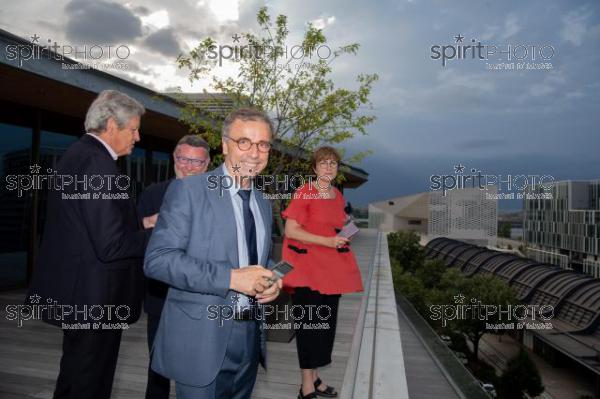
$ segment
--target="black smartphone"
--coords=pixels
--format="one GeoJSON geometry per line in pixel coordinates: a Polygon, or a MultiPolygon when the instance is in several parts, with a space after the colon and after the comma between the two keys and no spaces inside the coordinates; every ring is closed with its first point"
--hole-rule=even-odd
{"type": "Polygon", "coordinates": [[[293,269],[293,266],[289,263],[285,261],[281,261],[279,262],[273,266],[268,268],[269,270],[273,271],[274,274],[278,276],[278,278],[282,278],[293,269]]]}

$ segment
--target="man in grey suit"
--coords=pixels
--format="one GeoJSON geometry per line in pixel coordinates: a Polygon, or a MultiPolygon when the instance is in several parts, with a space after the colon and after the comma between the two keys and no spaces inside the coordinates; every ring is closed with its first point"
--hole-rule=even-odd
{"type": "Polygon", "coordinates": [[[211,172],[174,181],[168,189],[146,252],[144,269],[147,276],[170,285],[152,352],[152,369],[176,382],[177,398],[250,398],[255,381],[259,362],[266,367],[266,339],[261,312],[256,311],[263,304],[274,300],[279,294],[282,284],[272,272],[263,266],[268,263],[271,246],[271,204],[252,185],[251,178],[260,173],[267,165],[272,136],[272,124],[266,115],[254,109],[244,108],[232,112],[224,121],[222,132],[224,163],[211,172]]]}

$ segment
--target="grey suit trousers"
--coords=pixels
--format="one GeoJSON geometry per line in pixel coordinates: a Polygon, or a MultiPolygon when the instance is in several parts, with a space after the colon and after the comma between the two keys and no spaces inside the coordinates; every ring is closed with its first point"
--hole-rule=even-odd
{"type": "MultiPolygon", "coordinates": [[[[177,399],[250,399],[258,371],[260,339],[259,324],[255,321],[242,321],[234,320],[223,363],[215,379],[207,386],[199,387],[176,383],[177,399]]],[[[198,345],[211,345],[207,341],[198,345]]]]}

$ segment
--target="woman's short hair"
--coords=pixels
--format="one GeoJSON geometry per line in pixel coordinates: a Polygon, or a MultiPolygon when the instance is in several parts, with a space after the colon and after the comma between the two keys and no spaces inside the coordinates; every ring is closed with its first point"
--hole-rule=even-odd
{"type": "Polygon", "coordinates": [[[123,128],[132,117],[141,117],[145,112],[144,106],[136,100],[121,92],[114,90],[103,90],[92,103],[87,112],[85,120],[85,126],[86,132],[99,133],[106,130],[108,120],[112,117],[119,128],[123,128]]]}
{"type": "Polygon", "coordinates": [[[336,149],[330,146],[323,146],[316,149],[313,153],[311,160],[312,167],[315,168],[320,161],[325,160],[334,160],[339,164],[341,160],[341,157],[336,149]]]}

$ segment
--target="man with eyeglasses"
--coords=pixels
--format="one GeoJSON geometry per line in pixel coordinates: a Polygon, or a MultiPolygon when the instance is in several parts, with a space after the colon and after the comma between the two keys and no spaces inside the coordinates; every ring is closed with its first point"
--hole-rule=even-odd
{"type": "MultiPolygon", "coordinates": [[[[173,153],[175,175],[177,179],[204,173],[210,163],[209,144],[198,135],[186,135],[178,141],[173,153]]],[[[149,350],[151,350],[169,286],[157,280],[146,278],[146,291],[144,305],[144,309],[147,314],[147,338],[149,350]]],[[[152,228],[155,223],[166,192],[173,179],[172,179],[149,186],[142,194],[138,206],[138,214],[142,217],[151,218],[152,228]]],[[[146,392],[146,399],[169,399],[170,380],[153,371],[149,365],[146,392]]]]}
{"type": "Polygon", "coordinates": [[[222,130],[224,164],[205,174],[175,181],[168,189],[160,215],[147,249],[144,270],[147,276],[163,281],[170,286],[152,352],[152,368],[160,374],[175,380],[178,399],[237,399],[250,398],[256,379],[259,362],[266,367],[266,332],[259,305],[276,300],[283,282],[264,266],[270,263],[272,213],[271,204],[252,184],[252,179],[267,166],[273,131],[271,120],[263,113],[255,109],[243,108],[234,111],[225,118],[222,130]],[[213,186],[214,181],[222,182],[220,187],[213,186]]]}

